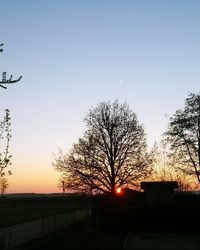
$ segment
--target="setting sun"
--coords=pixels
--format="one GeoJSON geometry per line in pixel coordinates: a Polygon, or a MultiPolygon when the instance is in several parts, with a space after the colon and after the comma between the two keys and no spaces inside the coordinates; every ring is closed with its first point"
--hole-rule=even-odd
{"type": "Polygon", "coordinates": [[[117,187],[116,190],[116,194],[120,195],[122,192],[122,188],[121,187],[117,187]]]}

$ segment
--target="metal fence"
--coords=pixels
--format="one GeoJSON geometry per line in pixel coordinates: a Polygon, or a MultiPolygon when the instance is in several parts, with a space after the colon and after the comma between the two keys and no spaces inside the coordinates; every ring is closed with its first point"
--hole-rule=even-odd
{"type": "Polygon", "coordinates": [[[70,211],[64,214],[59,214],[47,217],[44,217],[40,219],[19,224],[3,228],[0,229],[0,250],[8,250],[14,247],[29,241],[37,238],[42,237],[55,231],[59,229],[73,225],[77,223],[88,219],[92,216],[92,212],[93,208],[91,207],[85,207],[77,210],[70,211]]]}

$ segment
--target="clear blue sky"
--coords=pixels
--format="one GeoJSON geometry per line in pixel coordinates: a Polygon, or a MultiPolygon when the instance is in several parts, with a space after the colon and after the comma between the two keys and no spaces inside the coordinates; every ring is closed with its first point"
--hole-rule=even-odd
{"type": "Polygon", "coordinates": [[[169,121],[165,114],[172,115],[178,108],[182,108],[188,92],[198,92],[200,84],[200,0],[127,0],[123,1],[113,0],[41,0],[2,0],[0,4],[1,40],[4,44],[4,51],[0,56],[0,72],[6,71],[15,76],[23,75],[22,81],[6,90],[0,89],[1,106],[0,111],[2,117],[4,108],[10,108],[12,119],[12,133],[11,152],[13,156],[13,175],[10,179],[10,192],[51,192],[56,191],[57,176],[51,165],[53,159],[52,152],[56,153],[60,147],[65,151],[69,150],[71,146],[84,131],[83,119],[91,106],[95,106],[98,102],[118,99],[122,102],[126,101],[138,116],[139,120],[143,123],[146,130],[150,147],[155,140],[159,140],[169,121]]]}

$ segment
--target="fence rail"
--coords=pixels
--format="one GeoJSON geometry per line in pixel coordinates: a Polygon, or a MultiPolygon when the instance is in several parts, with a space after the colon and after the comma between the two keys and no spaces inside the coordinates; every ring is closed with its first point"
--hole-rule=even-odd
{"type": "Polygon", "coordinates": [[[82,207],[84,208],[74,210],[63,214],[59,214],[47,217],[43,217],[43,218],[15,225],[3,228],[0,228],[0,250],[8,250],[14,247],[34,239],[42,237],[55,231],[59,229],[73,225],[79,222],[86,220],[92,216],[92,212],[93,208],[91,207],[82,207]]]}

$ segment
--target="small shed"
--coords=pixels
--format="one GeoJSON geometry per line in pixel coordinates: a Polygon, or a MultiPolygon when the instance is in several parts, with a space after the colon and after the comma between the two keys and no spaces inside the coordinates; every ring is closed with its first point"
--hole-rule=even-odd
{"type": "Polygon", "coordinates": [[[154,181],[152,182],[141,182],[141,189],[145,190],[144,191],[146,203],[150,205],[157,204],[163,204],[161,203],[168,204],[173,203],[174,199],[174,193],[175,189],[179,187],[176,181],[154,181]]]}

